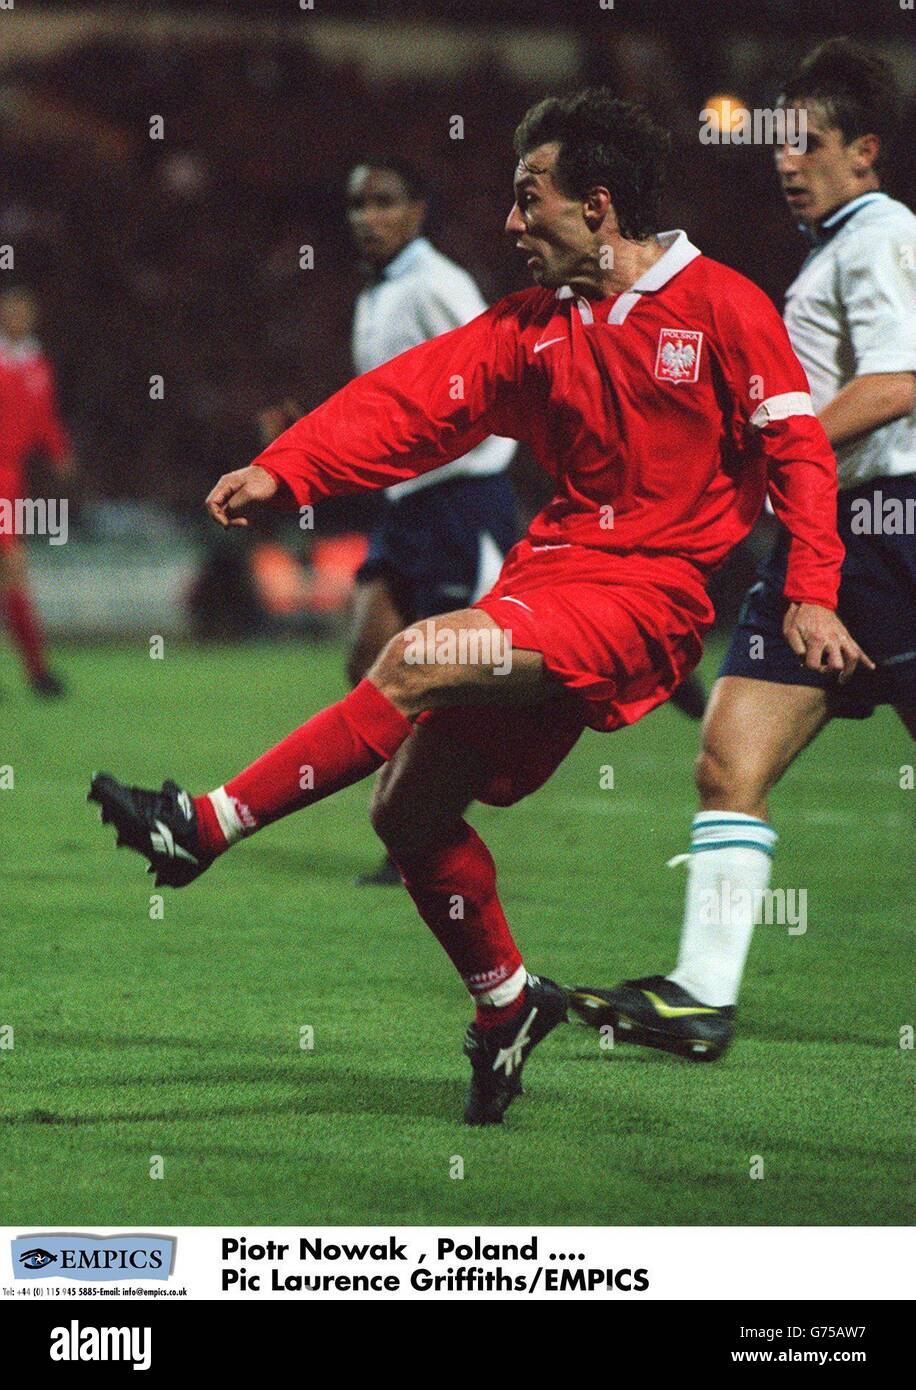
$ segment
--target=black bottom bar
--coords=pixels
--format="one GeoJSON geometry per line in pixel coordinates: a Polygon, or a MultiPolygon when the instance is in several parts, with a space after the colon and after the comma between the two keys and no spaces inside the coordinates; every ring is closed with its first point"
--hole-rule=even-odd
{"type": "MultiPolygon", "coordinates": [[[[304,1307],[304,1301],[268,1302],[157,1300],[125,1296],[37,1303],[25,1298],[0,1302],[0,1330],[8,1358],[13,1353],[20,1368],[30,1367],[28,1383],[87,1371],[96,1376],[133,1370],[131,1357],[150,1362],[140,1386],[152,1376],[204,1370],[227,1375],[237,1385],[250,1373],[259,1385],[291,1359],[307,1377],[312,1353],[315,1371],[325,1377],[339,1356],[349,1380],[358,1366],[358,1346],[363,1344],[373,1377],[419,1368],[397,1328],[399,1313],[406,1329],[417,1326],[418,1303],[375,1303],[368,1327],[327,1321],[328,1305],[304,1307]],[[116,1338],[117,1360],[52,1359],[51,1346],[70,1355],[101,1350],[94,1328],[136,1330],[116,1338]],[[370,1332],[378,1316],[388,1325],[382,1340],[370,1332]]],[[[747,1368],[805,1365],[817,1368],[826,1379],[840,1368],[872,1374],[901,1364],[909,1316],[907,1303],[867,1302],[622,1302],[595,1298],[588,1309],[569,1309],[581,1328],[571,1339],[565,1317],[556,1348],[574,1378],[584,1371],[613,1385],[616,1370],[637,1371],[644,1382],[707,1374],[712,1369],[741,1373],[747,1368]],[[589,1349],[588,1324],[595,1328],[595,1346],[589,1349]]],[[[475,1322],[489,1323],[498,1300],[491,1298],[461,1309],[449,1353],[458,1361],[465,1343],[472,1375],[480,1336],[491,1336],[486,1327],[475,1333],[475,1322]]],[[[425,1379],[436,1378],[435,1366],[427,1360],[425,1379]]],[[[516,1300],[509,1315],[524,1311],[524,1300],[516,1300]]]]}

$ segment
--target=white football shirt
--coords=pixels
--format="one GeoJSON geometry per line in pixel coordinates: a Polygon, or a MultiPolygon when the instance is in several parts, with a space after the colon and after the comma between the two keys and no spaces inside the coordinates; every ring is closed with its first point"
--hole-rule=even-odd
{"type": "MultiPolygon", "coordinates": [[[[357,373],[361,375],[420,343],[467,323],[488,308],[474,280],[466,271],[434,248],[425,237],[416,237],[382,270],[379,280],[359,293],[355,308],[352,337],[352,355],[357,373]]],[[[491,435],[468,453],[427,474],[395,484],[384,491],[391,500],[453,478],[498,474],[506,469],[514,454],[516,442],[491,435]]]]}
{"type": "MultiPolygon", "coordinates": [[[[916,218],[907,206],[876,190],[851,201],[820,224],[826,239],[812,249],[787,293],[784,317],[792,345],[807,375],[814,409],[817,414],[855,377],[876,373],[916,372],[916,218]]],[[[895,420],[836,448],[839,487],[849,489],[882,477],[916,472],[916,409],[909,416],[895,420]]]]}

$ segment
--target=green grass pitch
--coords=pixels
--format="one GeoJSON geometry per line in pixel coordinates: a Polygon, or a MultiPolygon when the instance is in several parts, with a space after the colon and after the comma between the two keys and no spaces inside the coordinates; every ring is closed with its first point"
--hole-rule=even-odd
{"type": "MultiPolygon", "coordinates": [[[[601,1055],[596,1034],[577,1025],[556,1031],[527,1068],[527,1091],[499,1129],[472,1131],[459,1124],[467,1068],[460,1046],[470,1007],[448,962],[401,889],[356,889],[354,880],[380,850],[366,818],[367,782],[265,831],[183,893],[165,893],[164,920],[150,919],[152,882],[83,799],[94,767],[148,784],[172,774],[196,791],[215,785],[342,691],[342,653],[336,646],[262,645],[200,649],[169,644],[163,661],[138,644],[58,653],[73,696],[52,707],[31,700],[8,653],[0,657],[0,765],[13,767],[14,785],[1,790],[0,1028],[13,1026],[13,1047],[0,1046],[0,1224],[158,1227],[171,1224],[894,1224],[908,1221],[906,1079],[913,1053],[900,1046],[901,1028],[911,1022],[912,792],[900,788],[900,770],[914,755],[894,715],[831,726],[778,789],[772,815],[782,837],[773,884],[808,890],[808,932],[761,925],[753,946],[737,1043],[720,1063],[702,1067],[629,1047],[601,1055]],[[150,1178],[151,1157],[163,1158],[164,1178],[150,1178]],[[312,1050],[299,1047],[304,1026],[315,1030],[312,1050]],[[763,1178],[750,1178],[754,1157],[763,1158],[763,1178]]],[[[495,853],[504,903],[530,967],[566,982],[600,983],[671,967],[685,876],[665,860],[686,848],[697,727],[667,708],[614,737],[588,733],[545,789],[509,811],[476,806],[470,816],[495,853]],[[604,765],[614,766],[614,790],[599,784],[604,765]]]]}

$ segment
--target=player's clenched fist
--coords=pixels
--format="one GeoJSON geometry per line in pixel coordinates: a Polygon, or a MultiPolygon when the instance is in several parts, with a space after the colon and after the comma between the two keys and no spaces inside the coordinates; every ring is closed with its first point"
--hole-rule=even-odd
{"type": "Polygon", "coordinates": [[[212,518],[224,527],[245,526],[249,523],[244,514],[254,505],[266,503],[274,497],[278,489],[277,480],[266,470],[256,465],[251,465],[222,476],[206,498],[205,505],[212,518]]]}
{"type": "Polygon", "coordinates": [[[860,662],[869,669],[874,670],[874,664],[859,646],[834,612],[818,605],[790,603],[783,625],[784,636],[794,652],[803,659],[806,668],[816,671],[834,671],[839,673],[839,683],[844,683],[854,672],[860,662]]]}

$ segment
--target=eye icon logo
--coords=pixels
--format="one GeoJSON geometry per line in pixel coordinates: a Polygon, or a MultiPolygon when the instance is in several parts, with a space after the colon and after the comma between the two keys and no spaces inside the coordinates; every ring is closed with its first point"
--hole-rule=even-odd
{"type": "Polygon", "coordinates": [[[36,1247],[21,1254],[19,1258],[22,1265],[26,1268],[33,1270],[42,1269],[57,1260],[57,1256],[39,1247],[36,1247]]]}
{"type": "Polygon", "coordinates": [[[123,1233],[107,1236],[68,1232],[35,1231],[12,1239],[11,1248],[13,1276],[16,1280],[31,1281],[70,1279],[85,1283],[140,1279],[166,1282],[174,1269],[176,1237],[139,1233],[123,1233]]]}

